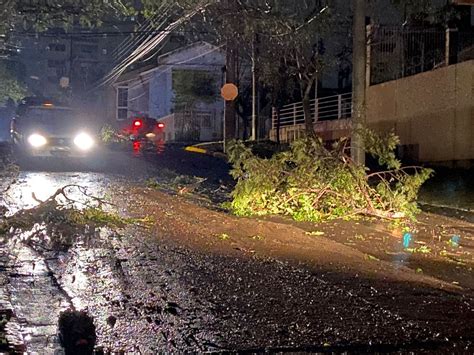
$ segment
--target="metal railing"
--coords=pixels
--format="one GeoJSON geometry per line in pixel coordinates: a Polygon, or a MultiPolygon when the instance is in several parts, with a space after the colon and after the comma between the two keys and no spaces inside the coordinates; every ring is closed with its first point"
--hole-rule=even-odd
{"type": "MultiPolygon", "coordinates": [[[[352,93],[345,93],[345,94],[330,96],[311,100],[310,105],[313,122],[333,120],[350,118],[352,113],[352,93]]],[[[279,112],[279,119],[280,127],[289,126],[293,126],[304,123],[304,112],[302,102],[298,102],[283,106],[279,112]]],[[[277,112],[275,108],[273,108],[272,117],[272,128],[276,129],[278,122],[277,112]]]]}
{"type": "Polygon", "coordinates": [[[424,27],[420,28],[380,26],[370,26],[369,30],[368,56],[370,63],[370,84],[373,85],[402,78],[435,69],[439,67],[457,63],[463,61],[473,59],[473,44],[474,32],[460,32],[455,29],[443,29],[438,27],[428,28],[424,27]]]}

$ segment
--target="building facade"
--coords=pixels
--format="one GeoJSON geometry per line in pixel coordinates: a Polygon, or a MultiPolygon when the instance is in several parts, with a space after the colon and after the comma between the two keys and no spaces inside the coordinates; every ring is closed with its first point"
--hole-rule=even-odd
{"type": "Polygon", "coordinates": [[[205,141],[218,140],[222,138],[222,131],[224,103],[218,94],[223,80],[222,69],[225,64],[225,54],[222,49],[205,42],[200,41],[164,54],[159,56],[155,65],[142,68],[122,75],[114,85],[115,95],[115,118],[114,126],[119,127],[126,125],[133,116],[146,115],[165,123],[166,141],[205,141]],[[177,94],[178,76],[181,86],[193,85],[198,81],[205,77],[209,84],[206,88],[212,91],[212,95],[208,95],[205,100],[199,98],[199,92],[196,99],[190,98],[178,99],[177,94]]]}

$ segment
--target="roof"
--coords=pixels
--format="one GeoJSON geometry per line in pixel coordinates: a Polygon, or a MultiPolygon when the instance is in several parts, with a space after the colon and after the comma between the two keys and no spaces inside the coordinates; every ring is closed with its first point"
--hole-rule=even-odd
{"type": "Polygon", "coordinates": [[[209,53],[215,51],[223,52],[222,47],[214,45],[204,41],[199,41],[190,44],[186,46],[178,48],[172,51],[163,54],[158,57],[157,63],[133,70],[130,71],[123,74],[115,81],[114,85],[125,83],[135,80],[142,76],[149,74],[161,68],[162,66],[167,64],[166,61],[167,59],[186,51],[199,47],[205,47],[209,48],[209,53]]]}
{"type": "Polygon", "coordinates": [[[128,71],[120,75],[114,83],[115,84],[119,84],[134,80],[135,79],[140,75],[145,72],[149,71],[149,70],[154,68],[157,66],[154,64],[152,65],[148,65],[143,67],[128,71]]]}
{"type": "Polygon", "coordinates": [[[221,47],[219,47],[204,41],[199,41],[192,43],[183,47],[178,48],[169,52],[163,54],[158,57],[158,63],[159,65],[161,61],[178,53],[186,51],[195,47],[202,47],[206,46],[215,50],[221,50],[221,47]]]}

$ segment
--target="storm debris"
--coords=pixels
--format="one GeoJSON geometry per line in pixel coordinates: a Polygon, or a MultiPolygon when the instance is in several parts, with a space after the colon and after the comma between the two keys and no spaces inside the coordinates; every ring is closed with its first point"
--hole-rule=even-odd
{"type": "MultiPolygon", "coordinates": [[[[18,238],[30,246],[39,246],[39,242],[45,242],[51,248],[60,250],[71,245],[75,235],[93,235],[99,228],[108,228],[119,229],[131,224],[148,227],[152,221],[148,218],[128,218],[122,217],[109,209],[114,205],[102,198],[90,194],[85,187],[73,183],[60,188],[52,195],[44,201],[40,200],[33,194],[33,198],[38,204],[32,208],[22,209],[10,216],[4,215],[0,223],[0,233],[9,237],[18,238]]],[[[44,249],[48,247],[43,245],[40,246],[44,249]]]]}

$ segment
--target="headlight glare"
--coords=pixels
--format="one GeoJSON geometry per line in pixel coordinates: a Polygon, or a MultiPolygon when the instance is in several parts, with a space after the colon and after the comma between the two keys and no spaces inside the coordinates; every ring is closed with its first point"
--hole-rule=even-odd
{"type": "Polygon", "coordinates": [[[86,151],[86,150],[90,150],[94,145],[94,141],[92,137],[89,134],[85,133],[79,133],[74,139],[74,144],[80,149],[86,151]]]}
{"type": "Polygon", "coordinates": [[[45,137],[39,134],[33,134],[28,137],[28,141],[31,146],[35,148],[39,148],[47,144],[47,141],[45,137]]]}

